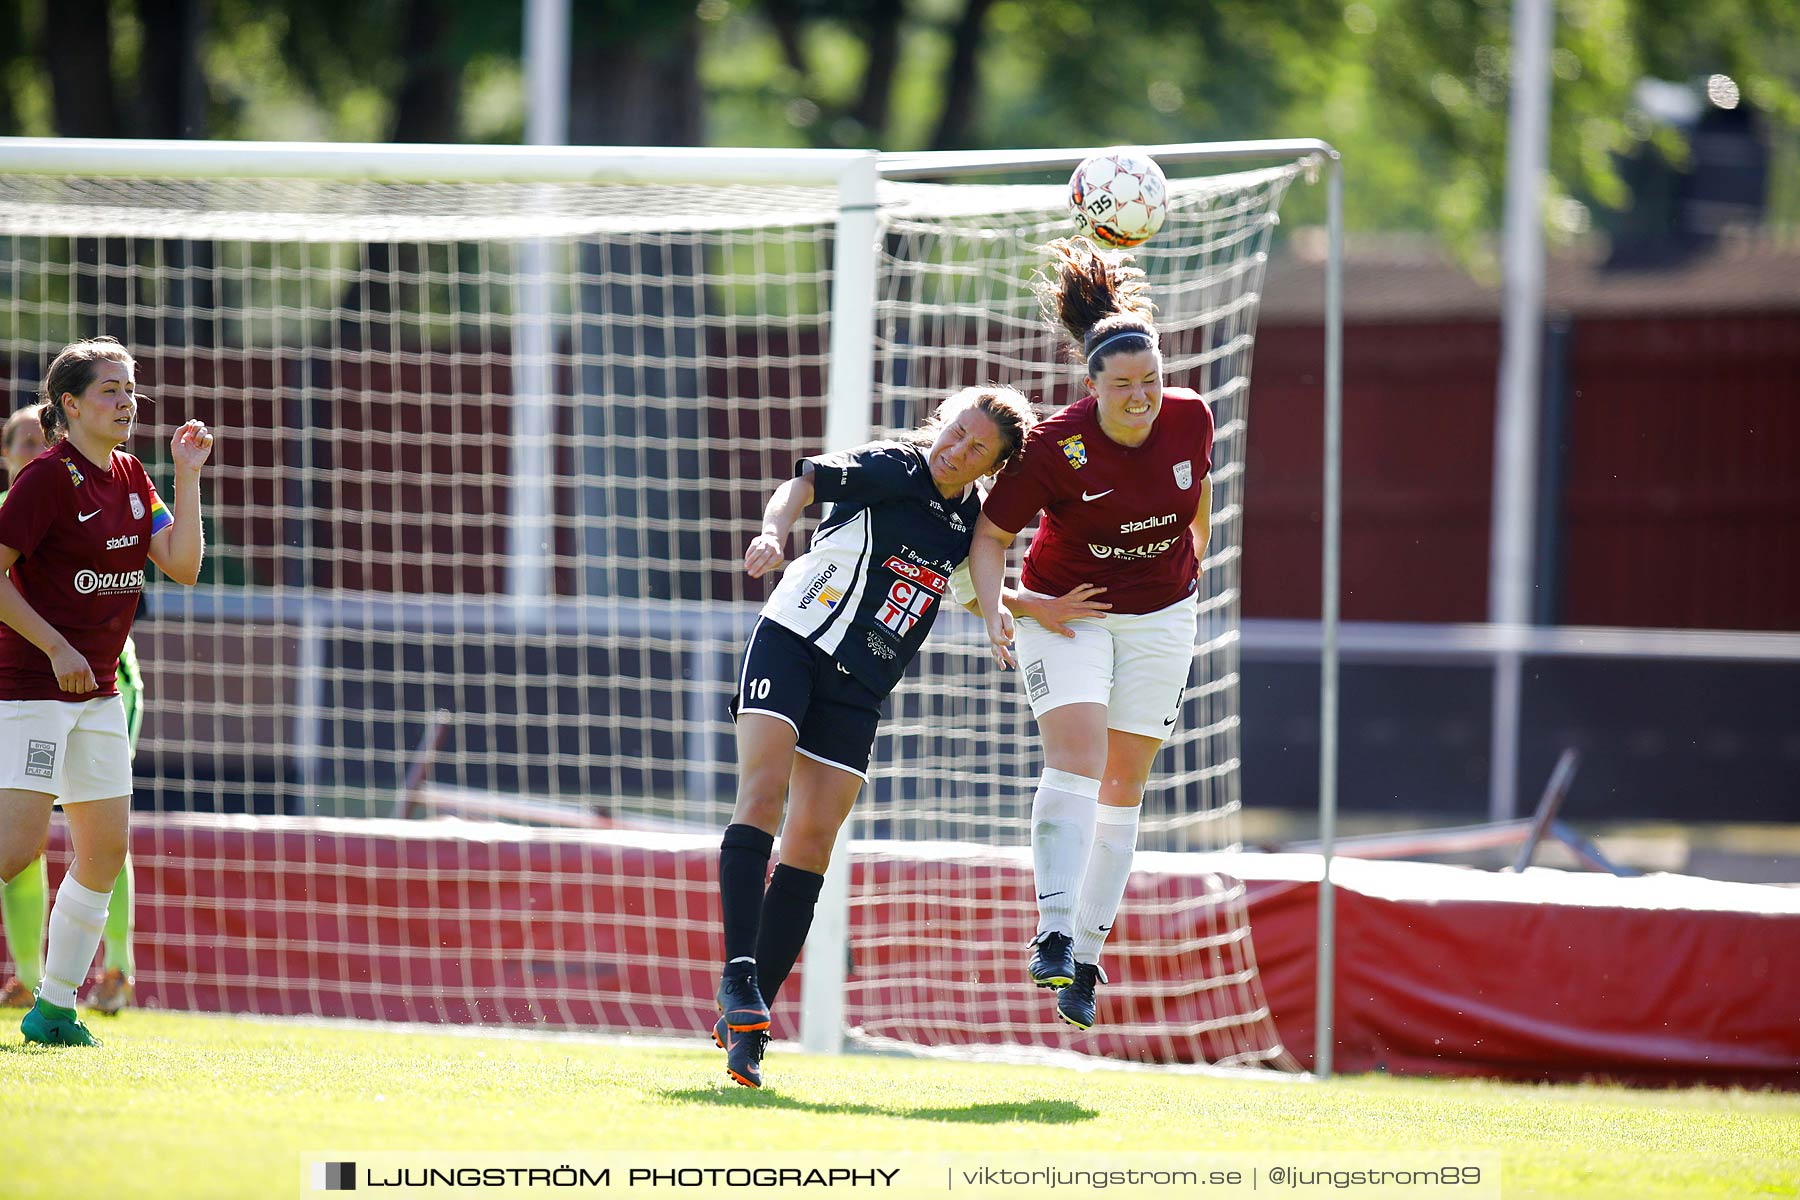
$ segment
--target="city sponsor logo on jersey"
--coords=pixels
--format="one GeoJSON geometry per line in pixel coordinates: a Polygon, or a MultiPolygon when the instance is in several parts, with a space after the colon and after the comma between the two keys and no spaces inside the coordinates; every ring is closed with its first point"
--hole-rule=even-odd
{"type": "Polygon", "coordinates": [[[890,585],[886,598],[875,615],[880,624],[901,638],[906,636],[948,586],[948,578],[930,567],[906,561],[897,556],[891,556],[883,565],[901,577],[890,585]]]}
{"type": "Polygon", "coordinates": [[[835,606],[842,596],[841,590],[827,588],[827,583],[838,570],[838,564],[830,563],[809,584],[798,604],[798,609],[807,609],[816,598],[829,609],[835,606]]]}
{"type": "Polygon", "coordinates": [[[1078,434],[1057,441],[1074,469],[1079,470],[1087,465],[1088,457],[1082,435],[1078,434]]]}
{"type": "Polygon", "coordinates": [[[135,545],[140,541],[139,534],[129,534],[108,539],[105,544],[106,549],[120,549],[135,545]]]}
{"type": "Polygon", "coordinates": [[[142,499],[135,491],[129,494],[130,506],[134,520],[142,520],[146,512],[142,499]]]}
{"type": "Polygon", "coordinates": [[[71,478],[73,485],[78,488],[84,485],[85,479],[71,458],[63,457],[63,461],[71,478]]]}
{"type": "Polygon", "coordinates": [[[1190,490],[1193,481],[1192,460],[1187,460],[1174,465],[1173,472],[1176,483],[1182,490],[1190,490]]]}
{"type": "Polygon", "coordinates": [[[99,594],[112,595],[141,591],[145,583],[146,575],[143,569],[124,572],[97,572],[90,569],[82,569],[75,574],[73,582],[76,592],[85,595],[99,594]]]}

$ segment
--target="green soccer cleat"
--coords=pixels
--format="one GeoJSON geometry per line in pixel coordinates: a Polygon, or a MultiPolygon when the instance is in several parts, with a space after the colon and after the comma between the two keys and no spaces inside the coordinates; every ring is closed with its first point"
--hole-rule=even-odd
{"type": "Polygon", "coordinates": [[[87,1029],[74,1010],[54,1005],[39,997],[21,1021],[21,1031],[27,1041],[48,1045],[100,1046],[101,1042],[87,1029]]]}

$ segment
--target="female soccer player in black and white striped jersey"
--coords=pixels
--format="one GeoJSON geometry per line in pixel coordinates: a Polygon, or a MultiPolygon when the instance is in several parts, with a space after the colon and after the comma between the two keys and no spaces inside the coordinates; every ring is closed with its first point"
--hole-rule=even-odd
{"type": "MultiPolygon", "coordinates": [[[[772,1003],[801,951],[837,834],[865,780],[882,702],[916,656],[968,551],[981,504],[976,482],[1004,465],[1021,447],[1034,419],[1027,399],[1008,387],[973,387],[952,395],[914,436],[803,460],[767,503],[761,531],[746,550],[745,570],[756,579],[782,565],[788,533],[802,510],[817,499],[833,503],[805,555],[788,567],[748,639],[732,711],[737,724],[739,791],[731,823],[722,837],[719,870],[725,953],[714,1038],[728,1052],[727,1073],[742,1085],[759,1087],[772,1003]],[[777,828],[781,834],[780,862],[764,889],[777,828]]],[[[995,598],[1053,624],[1100,609],[1088,587],[1054,599],[1030,594],[995,598]]]]}
{"type": "MultiPolygon", "coordinates": [[[[1083,237],[1050,243],[1053,260],[1037,289],[1046,316],[1066,337],[1084,372],[1085,396],[1037,425],[1015,469],[1000,479],[985,502],[969,560],[977,597],[983,605],[1001,593],[1006,549],[1034,515],[1044,514],[1024,561],[1022,582],[1033,591],[1055,593],[1078,583],[1105,583],[1111,612],[1077,622],[1065,636],[1022,613],[1015,636],[1020,675],[1044,745],[1046,765],[1033,802],[1032,839],[1040,918],[1028,975],[1040,986],[1058,988],[1057,1013],[1082,1030],[1095,1023],[1100,952],[1123,897],[1134,853],[1142,794],[1157,753],[1178,720],[1196,638],[1198,567],[1210,533],[1213,418],[1206,401],[1189,389],[1163,386],[1163,365],[1145,277],[1127,254],[1102,252],[1083,237]]],[[[986,621],[993,654],[1004,668],[1015,665],[1012,631],[990,616],[986,621]]]]}
{"type": "Polygon", "coordinates": [[[43,978],[20,1027],[28,1040],[51,1044],[97,1045],[75,1011],[76,992],[88,974],[107,917],[110,895],[125,858],[132,773],[126,718],[113,678],[143,587],[147,561],[184,585],[196,582],[203,554],[200,477],[214,438],[203,423],[192,419],[176,430],[170,445],[176,488],[171,514],[137,459],[121,449],[136,423],[135,361],[116,339],[98,338],[66,346],[46,372],[42,423],[51,447],[23,468],[0,508],[0,879],[11,879],[38,855],[54,804],[61,804],[72,835],[73,861],[51,908],[43,978]]]}

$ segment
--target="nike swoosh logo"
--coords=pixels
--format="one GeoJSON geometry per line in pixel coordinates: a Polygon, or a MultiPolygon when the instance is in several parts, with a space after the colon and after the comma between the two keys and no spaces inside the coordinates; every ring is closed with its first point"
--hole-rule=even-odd
{"type": "Polygon", "coordinates": [[[93,512],[82,514],[78,514],[78,521],[83,523],[96,516],[100,515],[102,510],[94,510],[93,512]]]}
{"type": "Polygon", "coordinates": [[[1038,894],[1037,898],[1040,900],[1065,894],[1064,890],[1050,893],[1044,893],[1038,894]]]}
{"type": "Polygon", "coordinates": [[[1108,490],[1102,492],[1090,494],[1084,491],[1081,498],[1085,501],[1092,501],[1103,497],[1112,493],[1117,488],[1108,490]]]}
{"type": "Polygon", "coordinates": [[[1162,723],[1166,726],[1173,726],[1176,722],[1176,718],[1172,717],[1167,719],[1162,723]]]}

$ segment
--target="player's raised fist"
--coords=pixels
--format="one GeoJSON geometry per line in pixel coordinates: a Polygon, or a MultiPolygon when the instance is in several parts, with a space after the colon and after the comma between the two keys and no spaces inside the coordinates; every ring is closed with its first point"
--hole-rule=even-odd
{"type": "Polygon", "coordinates": [[[177,467],[197,471],[209,458],[214,442],[213,434],[204,423],[197,419],[190,419],[177,429],[171,440],[171,456],[177,467]]]}

